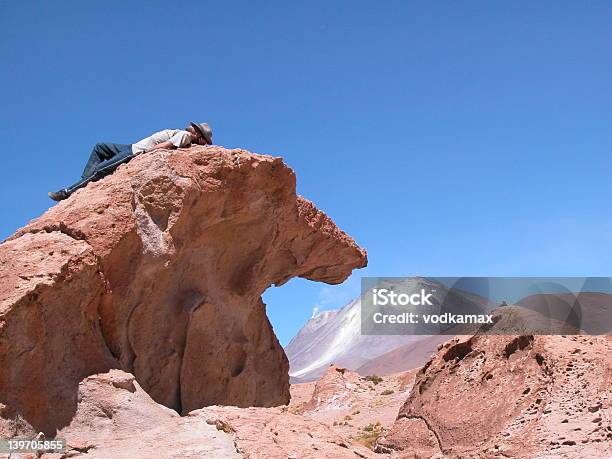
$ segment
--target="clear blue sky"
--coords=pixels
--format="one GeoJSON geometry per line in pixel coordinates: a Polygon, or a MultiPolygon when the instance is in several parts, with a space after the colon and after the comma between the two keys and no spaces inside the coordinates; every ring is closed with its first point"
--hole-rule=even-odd
{"type": "Polygon", "coordinates": [[[338,307],[359,293],[359,276],[572,275],[611,275],[612,245],[612,3],[605,1],[483,1],[294,2],[122,2],[4,1],[0,3],[1,106],[0,110],[1,206],[0,237],[5,237],[53,204],[45,193],[77,179],[93,143],[100,141],[131,143],[158,129],[183,125],[189,119],[208,120],[215,128],[215,144],[282,156],[298,175],[298,192],[312,200],[369,251],[370,266],[338,288],[297,280],[265,294],[269,315],[280,340],[285,345],[318,306],[324,309],[338,307]]]}

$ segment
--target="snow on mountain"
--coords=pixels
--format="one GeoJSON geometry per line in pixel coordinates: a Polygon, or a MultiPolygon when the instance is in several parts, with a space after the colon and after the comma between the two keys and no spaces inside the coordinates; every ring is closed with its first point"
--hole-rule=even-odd
{"type": "Polygon", "coordinates": [[[290,377],[294,380],[306,381],[316,379],[321,376],[331,363],[354,370],[371,359],[414,340],[415,336],[361,336],[360,317],[360,300],[352,301],[341,309],[332,311],[325,311],[311,318],[292,340],[285,349],[290,362],[290,377]]]}
{"type": "MultiPolygon", "coordinates": [[[[302,382],[318,379],[331,363],[356,371],[361,367],[368,368],[365,364],[398,348],[409,348],[416,343],[432,337],[428,335],[362,335],[360,319],[361,305],[360,299],[355,299],[339,310],[325,311],[315,315],[311,318],[285,348],[290,364],[290,377],[293,382],[302,382]]],[[[423,278],[410,278],[403,281],[402,291],[419,291],[424,288],[435,291],[435,297],[447,297],[449,290],[445,285],[423,278]]],[[[455,302],[463,307],[480,309],[486,300],[478,296],[455,290],[450,293],[455,302]]],[[[416,366],[424,364],[428,356],[423,354],[422,361],[415,362],[416,366]]],[[[397,361],[397,367],[403,369],[407,363],[397,361]]],[[[394,364],[387,362],[385,367],[393,371],[394,364]]],[[[405,355],[403,351],[397,356],[405,355]]]]}

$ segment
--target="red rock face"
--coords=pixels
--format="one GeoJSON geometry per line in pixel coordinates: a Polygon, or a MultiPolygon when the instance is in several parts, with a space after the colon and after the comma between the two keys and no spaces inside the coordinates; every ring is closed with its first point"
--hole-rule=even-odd
{"type": "Polygon", "coordinates": [[[272,284],[280,285],[296,276],[332,284],[343,282],[353,269],[366,266],[366,254],[326,216],[295,192],[295,175],[280,159],[216,147],[195,147],[173,152],[157,152],[139,156],[107,178],[89,185],[27,225],[0,246],[0,401],[11,416],[23,418],[37,429],[50,433],[68,424],[76,409],[77,385],[84,377],[116,368],[133,373],[141,387],[156,401],[181,413],[216,403],[243,406],[274,406],[289,402],[288,363],[268,321],[260,295],[272,284]]]}
{"type": "Polygon", "coordinates": [[[391,431],[378,440],[378,450],[427,457],[437,454],[477,457],[609,457],[612,437],[612,342],[600,337],[529,336],[479,336],[458,338],[446,343],[432,359],[418,372],[414,386],[391,431]]]}

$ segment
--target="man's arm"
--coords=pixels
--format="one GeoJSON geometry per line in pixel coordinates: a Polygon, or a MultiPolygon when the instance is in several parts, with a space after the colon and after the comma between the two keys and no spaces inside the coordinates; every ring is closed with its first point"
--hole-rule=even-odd
{"type": "Polygon", "coordinates": [[[149,149],[146,151],[148,152],[159,149],[172,149],[176,148],[174,144],[168,140],[160,143],[149,149]]]}

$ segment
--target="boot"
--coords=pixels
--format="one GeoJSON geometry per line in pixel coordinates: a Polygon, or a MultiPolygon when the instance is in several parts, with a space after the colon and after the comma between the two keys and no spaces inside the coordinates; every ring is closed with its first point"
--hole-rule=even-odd
{"type": "Polygon", "coordinates": [[[54,192],[48,192],[48,196],[53,200],[56,201],[60,201],[65,199],[69,197],[70,195],[67,189],[61,189],[61,190],[54,192]]]}

